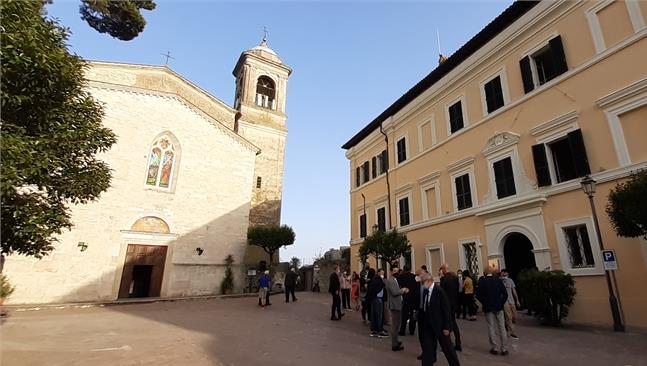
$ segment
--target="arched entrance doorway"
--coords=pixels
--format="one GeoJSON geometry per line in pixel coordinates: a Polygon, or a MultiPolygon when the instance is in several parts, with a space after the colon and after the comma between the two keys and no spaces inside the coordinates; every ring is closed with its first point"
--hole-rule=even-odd
{"type": "Polygon", "coordinates": [[[504,258],[505,264],[511,278],[516,281],[519,273],[523,270],[536,267],[535,256],[532,250],[533,250],[533,246],[530,240],[523,234],[515,232],[508,235],[505,240],[504,245],[504,258]]]}
{"type": "MultiPolygon", "coordinates": [[[[122,298],[145,297],[159,297],[160,295],[167,250],[167,246],[157,245],[128,244],[127,248],[118,297],[122,298]]],[[[131,227],[131,231],[140,233],[157,234],[170,234],[169,225],[163,220],[157,217],[147,216],[137,220],[131,227]]]]}

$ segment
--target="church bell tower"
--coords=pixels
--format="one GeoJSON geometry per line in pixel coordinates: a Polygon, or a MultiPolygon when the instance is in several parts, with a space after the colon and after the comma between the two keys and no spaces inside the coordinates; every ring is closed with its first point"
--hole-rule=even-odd
{"type": "MultiPolygon", "coordinates": [[[[284,163],[285,143],[287,135],[285,107],[286,101],[287,81],[292,71],[267,44],[267,40],[265,36],[259,45],[242,53],[233,71],[236,81],[236,94],[234,107],[237,111],[235,125],[236,132],[260,148],[261,152],[256,158],[255,170],[252,191],[252,200],[249,218],[250,226],[274,224],[280,224],[284,163]]],[[[251,264],[267,258],[263,251],[255,251],[259,248],[249,248],[245,261],[251,264]]]]}

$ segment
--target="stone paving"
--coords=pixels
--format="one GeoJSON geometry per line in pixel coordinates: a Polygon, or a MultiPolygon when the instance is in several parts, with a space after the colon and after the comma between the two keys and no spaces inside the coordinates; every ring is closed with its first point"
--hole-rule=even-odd
{"type": "MultiPolygon", "coordinates": [[[[49,309],[34,311],[14,311],[1,327],[0,364],[4,366],[55,365],[111,365],[229,365],[233,366],[278,365],[358,365],[420,365],[416,359],[419,349],[416,336],[403,337],[405,351],[396,353],[390,350],[390,339],[369,338],[367,326],[362,324],[359,313],[348,311],[341,322],[329,321],[329,295],[298,292],[299,302],[286,304],[280,295],[273,296],[273,305],[265,309],[258,309],[255,298],[200,300],[83,308],[49,309]]],[[[462,365],[634,365],[647,365],[647,335],[634,333],[616,334],[607,330],[555,329],[536,326],[532,319],[520,319],[518,330],[520,340],[511,342],[511,354],[506,357],[489,355],[485,323],[481,316],[477,322],[460,321],[464,350],[460,355],[462,365]]],[[[447,365],[440,352],[438,365],[447,365]]]]}

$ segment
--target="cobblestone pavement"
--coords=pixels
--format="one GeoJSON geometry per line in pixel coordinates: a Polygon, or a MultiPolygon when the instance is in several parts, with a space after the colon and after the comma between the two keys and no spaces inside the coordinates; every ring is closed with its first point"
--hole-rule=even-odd
{"type": "MultiPolygon", "coordinates": [[[[280,295],[273,296],[273,305],[265,309],[258,309],[255,298],[185,301],[84,308],[49,309],[36,311],[12,312],[9,319],[1,326],[1,366],[54,365],[91,365],[95,366],[148,365],[230,365],[234,366],[277,365],[337,365],[341,366],[364,365],[420,365],[416,359],[419,349],[416,336],[403,337],[405,351],[396,353],[390,350],[390,340],[370,338],[367,326],[362,324],[359,313],[348,311],[341,322],[329,321],[329,295],[299,292],[299,302],[286,304],[280,295]]],[[[506,357],[489,355],[485,322],[481,317],[477,322],[460,321],[464,350],[460,355],[462,365],[588,365],[647,365],[647,336],[633,333],[619,334],[604,330],[553,329],[536,326],[532,319],[521,319],[518,328],[519,340],[511,342],[511,354],[506,357]]],[[[439,365],[446,365],[443,355],[439,353],[439,365]]]]}

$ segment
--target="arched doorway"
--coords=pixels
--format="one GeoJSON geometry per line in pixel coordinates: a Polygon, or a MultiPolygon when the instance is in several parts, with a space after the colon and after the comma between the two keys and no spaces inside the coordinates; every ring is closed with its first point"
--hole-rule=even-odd
{"type": "MultiPolygon", "coordinates": [[[[122,275],[118,297],[122,298],[145,297],[159,297],[160,295],[166,258],[167,246],[163,245],[154,245],[128,244],[126,250],[126,255],[122,275]]],[[[147,216],[139,219],[132,225],[131,231],[140,233],[155,234],[169,234],[170,230],[168,224],[163,220],[157,217],[151,216],[147,216]]]]}
{"type": "Polygon", "coordinates": [[[518,275],[522,270],[536,267],[535,256],[533,252],[533,246],[530,240],[523,234],[515,232],[510,234],[505,238],[504,247],[504,259],[506,267],[511,278],[516,281],[518,275]]]}

